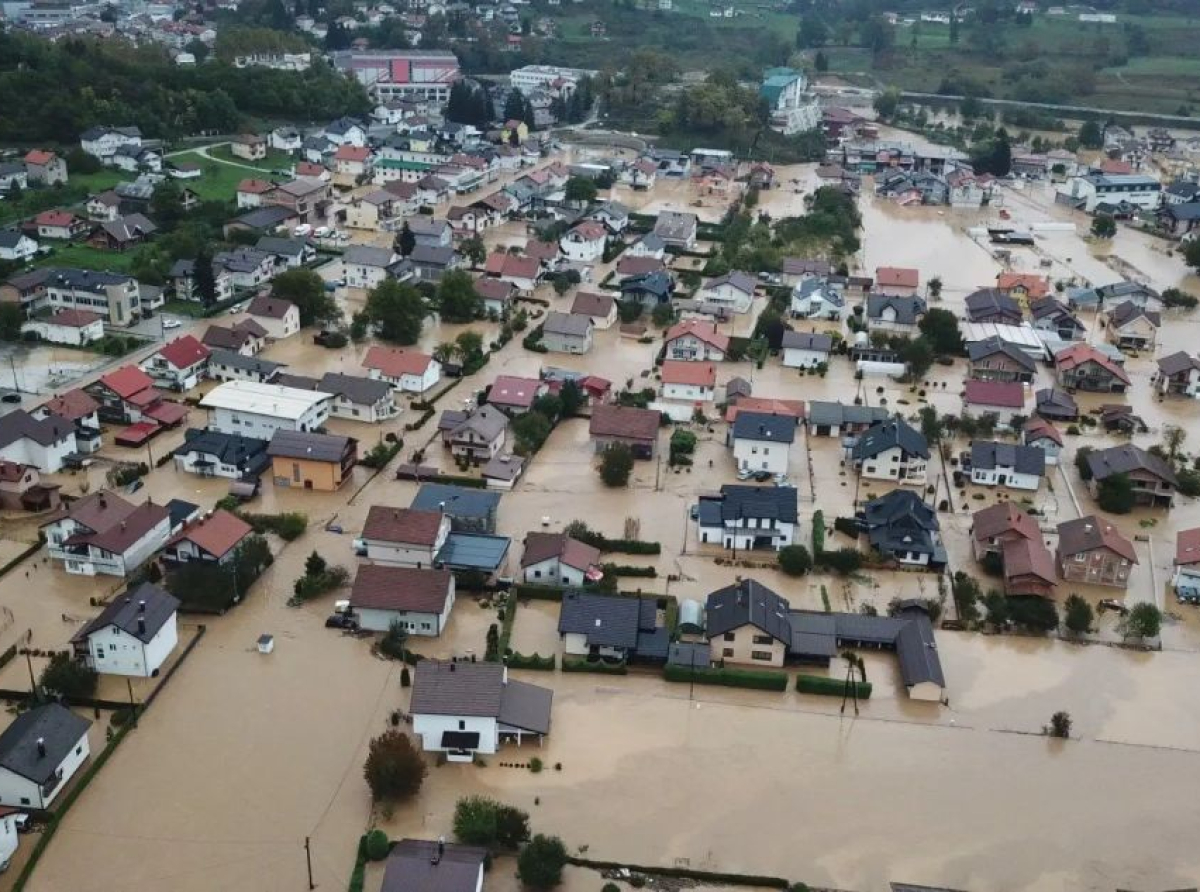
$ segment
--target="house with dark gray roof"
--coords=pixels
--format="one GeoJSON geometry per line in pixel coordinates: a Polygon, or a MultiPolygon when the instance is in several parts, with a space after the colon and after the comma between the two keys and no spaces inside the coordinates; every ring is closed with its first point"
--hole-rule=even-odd
{"type": "Polygon", "coordinates": [[[659,622],[656,598],[601,594],[575,590],[563,594],[558,627],[565,656],[608,661],[666,661],[670,632],[659,622]]]}
{"type": "Polygon", "coordinates": [[[392,398],[393,388],[385,381],[368,377],[329,372],[319,379],[296,375],[278,375],[275,382],[285,386],[330,394],[334,397],[330,407],[330,415],[348,420],[378,423],[397,417],[400,411],[392,398]]]}
{"type": "Polygon", "coordinates": [[[1044,388],[1038,390],[1035,395],[1035,410],[1037,415],[1049,421],[1073,421],[1079,416],[1078,406],[1074,398],[1067,392],[1056,388],[1044,388]]]}
{"type": "Polygon", "coordinates": [[[1037,491],[1045,474],[1046,451],[1038,447],[998,441],[977,441],[972,442],[970,454],[970,466],[971,482],[982,485],[997,486],[1032,491],[1037,491]]]}
{"type": "Polygon", "coordinates": [[[940,535],[940,524],[933,508],[925,504],[914,491],[897,489],[867,503],[863,509],[862,520],[870,546],[884,557],[893,559],[903,566],[938,569],[946,564],[947,556],[940,535]]]}
{"type": "Polygon", "coordinates": [[[451,519],[451,531],[494,533],[496,528],[496,517],[501,498],[499,493],[468,487],[438,483],[422,483],[409,508],[425,511],[440,511],[451,519]]]}
{"type": "Polygon", "coordinates": [[[833,346],[833,340],[830,335],[822,332],[802,332],[787,330],[782,335],[781,346],[782,364],[789,368],[816,368],[827,362],[833,346]]]}
{"type": "Polygon", "coordinates": [[[1134,350],[1153,349],[1156,343],[1158,330],[1161,326],[1162,321],[1160,313],[1128,300],[1105,312],[1105,329],[1108,340],[1121,349],[1134,350]]]}
{"type": "Polygon", "coordinates": [[[706,600],[706,633],[710,646],[712,662],[780,667],[784,664],[791,641],[791,628],[788,615],[790,604],[771,589],[752,579],[743,580],[712,592],[706,600]]]}
{"type": "Polygon", "coordinates": [[[1092,475],[1087,485],[1095,496],[1101,483],[1115,476],[1124,475],[1132,484],[1136,502],[1143,505],[1170,508],[1179,482],[1174,470],[1167,461],[1131,443],[1121,445],[1097,450],[1087,453],[1087,465],[1092,475]]]}
{"type": "Polygon", "coordinates": [[[249,356],[234,350],[217,348],[211,350],[208,365],[208,376],[219,382],[241,380],[259,383],[274,383],[281,370],[285,368],[284,364],[260,358],[256,356],[249,356]]]}
{"type": "Polygon", "coordinates": [[[691,251],[695,246],[698,228],[698,218],[694,213],[665,210],[660,212],[656,220],[653,232],[665,245],[691,251]]]}
{"type": "Polygon", "coordinates": [[[768,472],[774,474],[787,474],[791,447],[795,437],[797,422],[795,417],[748,411],[739,411],[729,431],[729,442],[739,472],[768,472]]]}
{"type": "Polygon", "coordinates": [[[504,742],[520,743],[530,739],[540,741],[550,732],[553,692],[549,689],[508,678],[507,666],[490,662],[443,661],[428,659],[419,662],[415,668],[410,706],[413,733],[420,738],[425,752],[444,752],[449,761],[471,762],[476,754],[495,754],[504,742]]]}
{"type": "Polygon", "coordinates": [[[1032,325],[1035,330],[1053,333],[1062,341],[1069,342],[1083,339],[1086,335],[1086,328],[1064,303],[1052,297],[1046,297],[1030,303],[1030,314],[1032,318],[1032,325]]]}
{"type": "Polygon", "coordinates": [[[380,892],[480,892],[483,886],[483,873],[490,854],[484,848],[430,840],[403,839],[393,845],[385,862],[380,892]]]}
{"type": "Polygon", "coordinates": [[[184,434],[184,443],[173,452],[177,469],[203,476],[214,476],[232,479],[257,479],[270,465],[266,440],[225,433],[206,429],[187,429],[184,434]]]}
{"type": "Polygon", "coordinates": [[[888,420],[874,425],[857,438],[849,452],[855,467],[864,479],[872,479],[919,485],[925,484],[929,450],[926,438],[898,415],[888,420]]]}
{"type": "Polygon", "coordinates": [[[877,293],[870,293],[867,298],[866,320],[868,332],[882,331],[912,336],[918,334],[918,324],[926,311],[925,299],[912,295],[893,295],[877,293]]]}
{"type": "Polygon", "coordinates": [[[715,545],[734,552],[758,549],[775,551],[794,543],[798,525],[797,506],[797,490],[790,486],[762,486],[727,484],[722,486],[719,494],[700,496],[694,515],[697,522],[700,543],[715,545]]]}
{"type": "Polygon", "coordinates": [[[58,703],[48,703],[20,713],[0,736],[0,805],[41,809],[47,809],[90,755],[88,732],[91,722],[58,703]]]}
{"type": "Polygon", "coordinates": [[[980,289],[968,295],[965,299],[968,320],[972,322],[986,322],[1017,325],[1023,322],[1023,312],[1017,300],[1006,291],[991,287],[980,289]]]}
{"type": "Polygon", "coordinates": [[[1027,353],[1015,345],[1005,341],[998,336],[993,336],[967,344],[969,376],[972,380],[1031,383],[1037,372],[1036,361],[1027,353]]]}
{"type": "Polygon", "coordinates": [[[1154,388],[1162,395],[1179,395],[1194,398],[1200,395],[1200,359],[1182,350],[1157,359],[1158,371],[1153,380],[1154,388]]]}
{"type": "Polygon", "coordinates": [[[806,421],[811,435],[823,437],[835,437],[860,434],[874,425],[887,420],[891,416],[886,408],[881,406],[845,405],[839,402],[811,401],[808,405],[806,421]]]}
{"type": "Polygon", "coordinates": [[[178,641],[176,621],[179,600],[162,588],[147,582],[132,591],[117,595],[96,617],[76,632],[71,641],[77,660],[100,673],[140,677],[155,677],[172,653],[178,641]]]}

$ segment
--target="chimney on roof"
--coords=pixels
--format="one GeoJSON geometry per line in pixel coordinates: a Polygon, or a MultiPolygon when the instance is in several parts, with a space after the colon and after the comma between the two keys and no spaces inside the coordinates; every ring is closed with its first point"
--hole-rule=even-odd
{"type": "Polygon", "coordinates": [[[144,636],[146,633],[146,621],[144,615],[139,615],[137,622],[138,632],[139,636],[144,636]]]}
{"type": "Polygon", "coordinates": [[[144,614],[146,609],[146,604],[145,600],[139,600],[138,605],[138,613],[144,614]]]}
{"type": "Polygon", "coordinates": [[[44,737],[38,737],[36,743],[39,758],[45,758],[47,754],[44,737]]]}
{"type": "Polygon", "coordinates": [[[105,509],[107,506],[106,497],[104,493],[100,493],[98,501],[101,509],[105,509]]]}

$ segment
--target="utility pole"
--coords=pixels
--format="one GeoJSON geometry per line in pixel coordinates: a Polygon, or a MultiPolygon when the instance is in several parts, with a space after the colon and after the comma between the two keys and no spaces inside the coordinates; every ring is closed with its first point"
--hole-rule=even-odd
{"type": "Polygon", "coordinates": [[[313,878],[311,856],[310,837],[305,837],[305,848],[308,879],[308,885],[310,892],[316,888],[313,878]]]}

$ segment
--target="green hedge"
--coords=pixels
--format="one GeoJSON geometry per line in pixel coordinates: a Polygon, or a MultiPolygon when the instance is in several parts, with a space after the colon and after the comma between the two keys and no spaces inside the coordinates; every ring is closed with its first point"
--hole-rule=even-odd
{"type": "Polygon", "coordinates": [[[702,668],[691,669],[683,666],[667,665],[664,669],[664,677],[667,681],[685,683],[692,682],[720,686],[737,687],[763,690],[782,691],[787,690],[788,678],[787,673],[761,670],[702,668]]]}
{"type": "Polygon", "coordinates": [[[365,880],[366,854],[366,833],[360,839],[355,863],[348,886],[348,892],[363,892],[365,880]]]}
{"type": "Polygon", "coordinates": [[[770,876],[714,872],[677,867],[646,866],[616,862],[594,860],[568,855],[567,862],[572,865],[590,868],[597,871],[623,869],[633,873],[667,877],[692,879],[701,881],[711,885],[735,885],[787,889],[793,884],[788,879],[770,876]]]}
{"type": "Polygon", "coordinates": [[[424,410],[417,421],[406,423],[405,430],[409,432],[418,430],[426,424],[433,416],[436,410],[431,407],[424,410]]]}
{"type": "MultiPolygon", "coordinates": [[[[799,674],[796,679],[796,691],[803,693],[840,697],[849,693],[844,679],[822,676],[799,674]]],[[[872,692],[872,686],[870,682],[856,682],[858,699],[869,699],[872,692]]]]}
{"type": "Polygon", "coordinates": [[[563,587],[528,584],[518,584],[513,587],[513,591],[516,597],[534,600],[561,601],[565,590],[563,587]]]}
{"type": "Polygon", "coordinates": [[[536,653],[529,656],[513,652],[506,657],[505,662],[510,668],[540,671],[553,671],[556,666],[556,656],[552,654],[547,657],[542,657],[536,653]]]}
{"type": "Polygon", "coordinates": [[[606,575],[618,577],[632,577],[655,578],[657,575],[657,568],[611,564],[607,563],[602,565],[603,571],[606,575]]]}
{"type": "Polygon", "coordinates": [[[500,624],[500,631],[497,646],[498,654],[505,654],[509,652],[509,646],[518,606],[518,600],[514,597],[508,597],[503,608],[504,617],[500,624]]]}
{"type": "Polygon", "coordinates": [[[613,665],[600,662],[590,662],[585,659],[563,657],[562,670],[566,672],[582,672],[609,675],[624,675],[628,674],[628,666],[624,663],[613,665]]]}
{"type": "Polygon", "coordinates": [[[814,556],[820,555],[824,551],[825,535],[825,527],[823,513],[822,509],[817,509],[814,513],[812,520],[812,543],[814,556]]]}
{"type": "Polygon", "coordinates": [[[450,484],[470,488],[482,489],[486,488],[486,481],[481,478],[456,475],[438,474],[435,480],[438,483],[450,484]]]}

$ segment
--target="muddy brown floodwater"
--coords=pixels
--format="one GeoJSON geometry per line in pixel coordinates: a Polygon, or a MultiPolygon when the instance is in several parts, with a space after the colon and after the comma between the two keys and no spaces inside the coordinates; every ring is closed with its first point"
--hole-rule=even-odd
{"type": "MultiPolygon", "coordinates": [[[[529,809],[535,830],[562,835],[571,849],[602,859],[768,874],[844,889],[882,890],[890,880],[988,890],[1073,890],[1193,886],[1200,872],[1194,788],[1200,780],[1199,623],[1195,609],[1176,607],[1167,588],[1175,530],[1200,524],[1200,506],[1183,498],[1172,513],[1137,511],[1117,523],[1137,544],[1139,564],[1125,598],[1154,601],[1170,610],[1161,652],[944,631],[937,639],[951,697],[948,708],[908,701],[889,654],[866,655],[875,694],[854,720],[836,698],[673,685],[643,672],[617,678],[551,672],[520,675],[556,690],[552,735],[543,748],[507,749],[484,766],[433,766],[420,795],[381,823],[394,836],[448,834],[455,800],[480,791],[529,809]],[[1039,734],[1052,713],[1070,711],[1077,740],[1052,743],[1039,734]],[[502,767],[537,754],[547,770],[502,767]]],[[[371,504],[408,505],[418,487],[358,468],[342,492],[325,494],[264,487],[255,511],[303,511],[310,530],[294,544],[271,541],[278,560],[236,610],[205,621],[209,632],[64,820],[29,886],[33,892],[238,889],[289,892],[305,888],[304,839],[311,837],[315,880],[325,890],[345,885],[359,836],[374,818],[361,771],[368,741],[408,702],[397,665],[372,657],[369,644],[322,627],[334,594],[298,609],[285,602],[311,550],[353,569],[352,542],[371,504]],[[277,638],[270,656],[253,647],[262,632],[277,638]]],[[[749,573],[804,608],[884,608],[893,597],[938,597],[935,578],[914,572],[790,579],[769,567],[720,565],[697,543],[686,514],[698,494],[735,479],[722,422],[693,427],[701,441],[691,470],[638,462],[628,489],[606,489],[596,476],[585,419],[561,423],[498,512],[499,531],[512,537],[514,568],[525,533],[582,519],[610,536],[623,535],[627,517],[663,554],[620,560],[655,567],[660,578],[639,580],[645,589],[694,599],[749,573]]],[[[942,305],[961,313],[965,294],[993,281],[1003,265],[968,232],[996,212],[900,207],[863,196],[864,244],[858,266],[910,265],[944,280],[942,305]]],[[[1014,251],[1012,268],[1096,283],[1115,281],[1130,267],[1158,288],[1198,285],[1159,242],[1125,229],[1100,252],[1084,240],[1085,219],[1055,206],[1047,189],[1003,193],[1015,224],[1074,221],[1078,232],[1038,232],[1033,248],[1014,251]]],[[[117,581],[67,577],[39,554],[0,581],[0,650],[25,639],[38,649],[61,648],[117,581]]],[[[826,377],[802,376],[774,361],[720,365],[718,387],[736,375],[750,380],[758,397],[861,400],[911,414],[927,401],[943,412],[960,413],[963,366],[936,366],[919,386],[855,380],[849,363],[835,361],[826,377]]],[[[587,357],[532,354],[514,340],[443,399],[442,408],[468,400],[498,374],[537,375],[546,364],[601,374],[620,386],[653,386],[656,344],[623,340],[615,330],[599,332],[587,357]]],[[[789,473],[800,494],[801,538],[807,542],[814,510],[830,521],[886,487],[854,480],[833,440],[796,438],[789,473]]],[[[1200,449],[1194,403],[1150,399],[1151,356],[1129,358],[1130,400],[1152,429],[1134,440],[1148,447],[1170,423],[1184,426],[1200,449]]],[[[1062,464],[1033,499],[1049,542],[1056,522],[1097,510],[1072,465],[1078,438],[1069,436],[1062,464]]],[[[464,594],[442,638],[412,645],[432,657],[479,655],[496,611],[464,594]]],[[[967,487],[941,516],[952,568],[978,574],[969,551],[970,512],[1012,494],[967,487]]],[[[264,355],[302,374],[360,370],[365,345],[325,352],[300,338],[270,346],[264,355]]],[[[227,483],[178,473],[169,466],[152,471],[137,498],[185,498],[207,508],[228,490],[227,483]]],[[[521,653],[557,653],[557,605],[533,601],[518,608],[511,644],[521,653]]],[[[772,216],[800,213],[815,182],[812,164],[780,169],[782,187],[761,196],[772,216]]],[[[417,414],[407,406],[399,419],[380,426],[332,422],[368,447],[387,431],[404,437],[406,458],[434,434],[402,430],[417,414]]],[[[637,209],[693,208],[697,197],[684,182],[665,182],[650,193],[616,192],[637,209]]],[[[1194,315],[1171,315],[1162,331],[1163,351],[1195,347],[1194,315]]],[[[0,518],[3,555],[35,540],[36,520],[0,518]]],[[[103,449],[104,460],[150,460],[182,441],[171,431],[143,450],[103,449]]],[[[109,463],[55,478],[71,495],[100,488],[109,463]]],[[[465,329],[430,320],[420,342],[428,349],[465,329]]],[[[493,245],[522,244],[525,227],[512,223],[487,235],[493,245]]],[[[510,862],[487,881],[494,892],[516,892],[510,862]]],[[[595,890],[599,876],[568,871],[567,892],[595,890]]],[[[20,687],[23,666],[16,660],[0,673],[0,687],[20,687]]],[[[1120,642],[1114,619],[1104,618],[1095,637],[1120,642]]],[[[696,212],[715,220],[723,209],[706,197],[696,212]]],[[[1059,587],[1097,600],[1113,590],[1059,587]]],[[[543,291],[552,308],[568,307],[572,298],[543,291]]],[[[726,326],[732,334],[750,330],[752,314],[726,326]]],[[[943,471],[935,466],[931,481],[945,498],[943,471]]],[[[338,294],[353,309],[364,297],[354,291],[338,294]]],[[[1106,435],[1088,435],[1091,446],[1120,441],[1106,435]]],[[[368,872],[368,892],[378,890],[378,867],[368,872]]],[[[426,461],[449,467],[435,445],[426,461]]],[[[1087,409],[1110,400],[1081,394],[1087,409]]],[[[496,326],[470,325],[490,339],[496,326]]]]}

